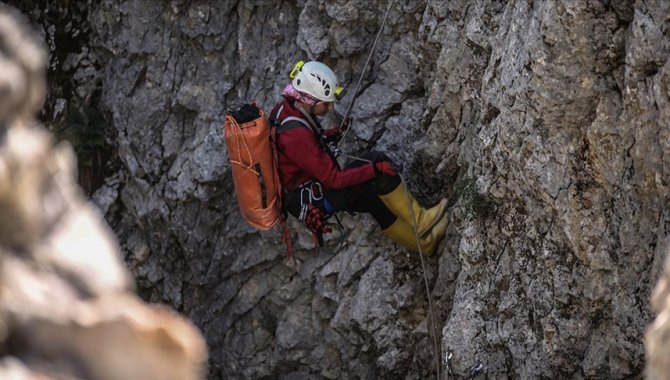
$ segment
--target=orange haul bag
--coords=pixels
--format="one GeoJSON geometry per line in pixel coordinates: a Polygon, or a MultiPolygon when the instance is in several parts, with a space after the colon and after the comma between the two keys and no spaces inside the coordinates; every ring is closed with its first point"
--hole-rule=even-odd
{"type": "Polygon", "coordinates": [[[224,125],[224,131],[237,199],[240,210],[246,221],[252,226],[260,230],[269,230],[280,220],[279,182],[276,180],[274,164],[274,153],[270,142],[271,130],[267,115],[253,102],[243,106],[236,112],[227,112],[224,125]]]}

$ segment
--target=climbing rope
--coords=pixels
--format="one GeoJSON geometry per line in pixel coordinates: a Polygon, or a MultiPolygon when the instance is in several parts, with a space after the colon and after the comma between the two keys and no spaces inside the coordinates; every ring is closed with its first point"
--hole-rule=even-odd
{"type": "MultiPolygon", "coordinates": [[[[379,30],[374,41],[369,54],[366,61],[363,69],[359,77],[355,90],[342,119],[341,123],[339,127],[341,131],[342,130],[356,98],[366,71],[372,57],[378,41],[386,23],[391,10],[396,0],[391,0],[391,1],[379,30]]],[[[345,130],[340,140],[337,145],[339,147],[342,142],[345,138],[350,128],[345,130]]]]}
{"type": "MultiPolygon", "coordinates": [[[[436,364],[436,379],[440,379],[441,368],[440,361],[441,355],[439,347],[434,310],[427,275],[426,268],[420,241],[417,222],[413,207],[411,207],[411,201],[406,183],[402,175],[398,174],[400,177],[402,185],[406,190],[408,206],[411,213],[416,241],[422,268],[423,276],[429,308],[429,322],[432,338],[433,336],[433,347],[436,364]]],[[[377,44],[388,19],[390,12],[396,0],[391,0],[383,20],[360,75],[352,97],[345,111],[339,128],[342,130],[360,89],[364,75],[370,62],[377,44]]],[[[342,135],[334,150],[336,154],[348,158],[364,162],[373,162],[369,160],[345,154],[340,151],[339,147],[344,140],[347,134],[351,128],[347,128],[342,135]]]]}
{"type": "Polygon", "coordinates": [[[429,315],[431,331],[433,339],[433,346],[436,363],[436,371],[437,375],[435,379],[439,380],[440,378],[441,367],[440,363],[441,353],[438,343],[435,315],[427,275],[425,263],[422,250],[421,248],[420,239],[416,217],[414,211],[414,207],[412,207],[408,188],[402,175],[398,174],[400,177],[403,188],[404,187],[407,198],[407,202],[412,218],[414,231],[422,269],[424,282],[429,306],[429,315]]]}
{"type": "MultiPolygon", "coordinates": [[[[401,185],[404,187],[407,198],[407,205],[411,215],[414,232],[421,264],[424,282],[429,309],[429,324],[433,342],[433,347],[436,364],[436,379],[440,380],[441,366],[440,360],[441,358],[441,351],[438,343],[438,339],[434,309],[428,280],[425,262],[420,242],[420,238],[418,229],[418,225],[412,204],[409,191],[403,176],[398,172],[401,181],[401,185]]],[[[339,154],[343,157],[363,162],[375,164],[370,160],[346,154],[340,152],[339,154]]]]}

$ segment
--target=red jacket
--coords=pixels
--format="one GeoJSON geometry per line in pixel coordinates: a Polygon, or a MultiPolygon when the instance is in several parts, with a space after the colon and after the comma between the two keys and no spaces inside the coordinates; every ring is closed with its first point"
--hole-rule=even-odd
{"type": "Polygon", "coordinates": [[[286,130],[277,135],[277,144],[279,151],[279,160],[278,167],[282,185],[286,189],[294,189],[305,182],[314,179],[318,180],[325,188],[334,189],[339,189],[356,185],[371,180],[376,176],[372,164],[366,164],[358,167],[341,169],[327,151],[321,146],[317,132],[321,128],[311,123],[299,109],[292,107],[292,102],[286,99],[272,110],[271,117],[275,118],[278,126],[285,118],[290,116],[297,117],[308,121],[310,128],[304,127],[298,127],[286,130]],[[281,107],[281,113],[277,113],[281,107]]]}

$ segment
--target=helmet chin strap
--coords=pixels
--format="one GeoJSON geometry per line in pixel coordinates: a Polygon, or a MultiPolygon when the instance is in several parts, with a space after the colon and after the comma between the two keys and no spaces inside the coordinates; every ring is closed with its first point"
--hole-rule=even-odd
{"type": "MultiPolygon", "coordinates": [[[[303,102],[299,101],[297,101],[296,107],[305,117],[309,122],[311,124],[315,126],[317,125],[314,119],[315,119],[315,115],[313,113],[313,107],[315,106],[311,106],[303,102]]],[[[315,130],[315,132],[317,132],[318,133],[319,132],[315,130]]]]}
{"type": "Polygon", "coordinates": [[[314,117],[315,106],[311,105],[308,104],[301,101],[298,101],[298,107],[303,114],[305,114],[305,116],[309,115],[310,117],[314,117]]]}

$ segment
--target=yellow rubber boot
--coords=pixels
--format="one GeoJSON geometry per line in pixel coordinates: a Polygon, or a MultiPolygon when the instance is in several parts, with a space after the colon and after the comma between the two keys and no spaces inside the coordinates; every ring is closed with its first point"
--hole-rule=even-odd
{"type": "MultiPolygon", "coordinates": [[[[429,242],[426,248],[424,255],[428,257],[432,255],[435,249],[439,243],[444,237],[449,224],[448,216],[445,212],[440,220],[438,220],[430,230],[425,233],[421,238],[422,242],[424,241],[429,242]]],[[[423,245],[422,248],[423,251],[423,245]]]]}
{"type": "Polygon", "coordinates": [[[424,236],[425,233],[432,229],[434,225],[440,221],[445,214],[447,206],[447,200],[443,199],[434,207],[427,209],[423,208],[414,197],[405,190],[405,186],[401,183],[391,192],[387,194],[378,196],[391,212],[410,225],[414,224],[410,207],[413,209],[420,236],[424,236]]]}
{"type": "MultiPolygon", "coordinates": [[[[418,252],[415,234],[413,227],[400,218],[397,218],[395,222],[390,226],[382,231],[387,236],[402,246],[418,252]]],[[[420,239],[421,254],[426,257],[432,256],[436,247],[445,234],[448,226],[448,218],[445,212],[442,218],[435,223],[432,229],[426,231],[420,239]]]]}

